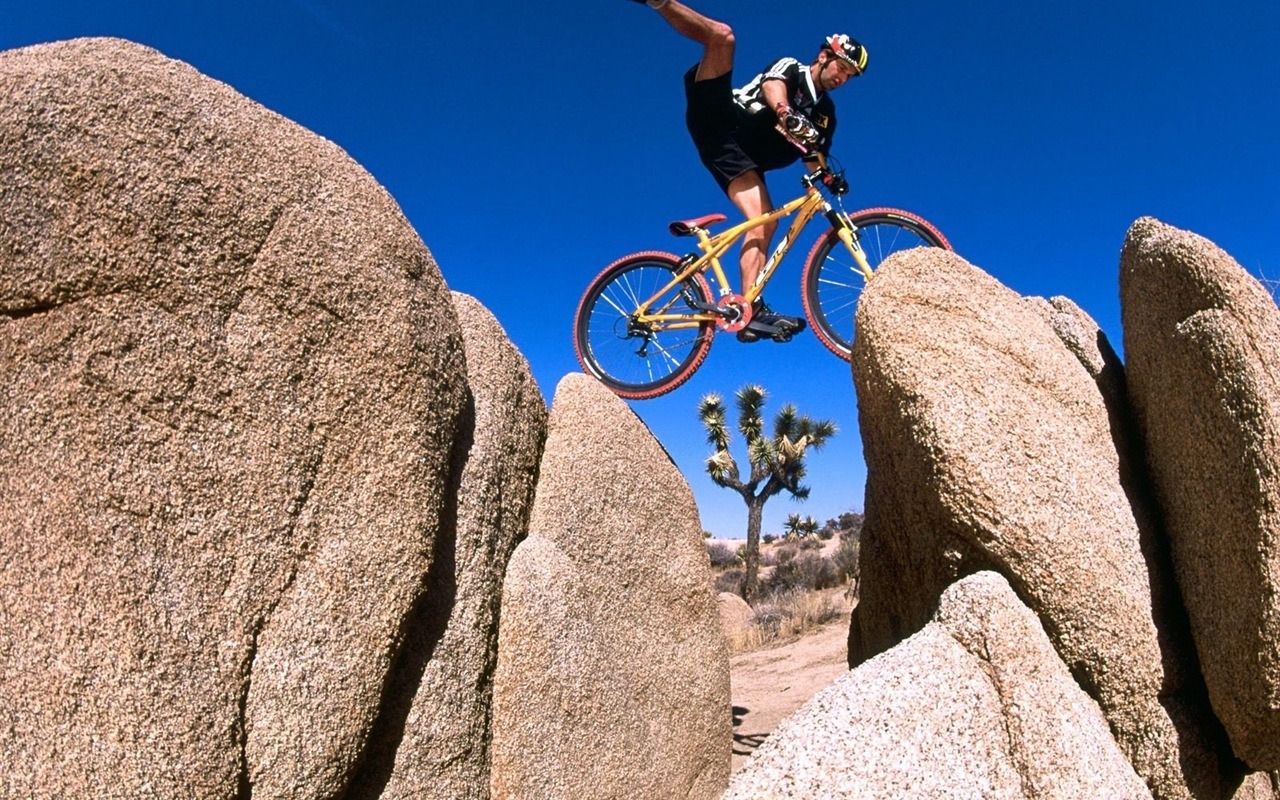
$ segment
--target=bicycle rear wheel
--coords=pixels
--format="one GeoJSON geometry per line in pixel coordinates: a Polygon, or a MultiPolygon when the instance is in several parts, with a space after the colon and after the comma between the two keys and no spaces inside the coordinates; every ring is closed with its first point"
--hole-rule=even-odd
{"type": "MultiPolygon", "coordinates": [[[[865,279],[854,260],[833,229],[819,239],[808,256],[802,279],[802,290],[805,313],[820,341],[835,354],[846,361],[850,360],[854,333],[854,317],[865,279]]],[[[857,229],[856,235],[873,271],[889,256],[900,251],[917,247],[940,247],[951,251],[951,244],[934,226],[919,216],[898,209],[876,208],[853,213],[849,217],[857,229]]]]}
{"type": "MultiPolygon", "coordinates": [[[[672,254],[650,251],[627,256],[606,267],[588,287],[576,313],[574,325],[574,349],[582,368],[619,396],[630,399],[649,399],[673,390],[687,380],[707,357],[715,331],[715,323],[673,320],[641,323],[635,319],[639,305],[671,283],[679,272],[679,259],[672,254]]],[[[692,303],[710,303],[711,291],[703,275],[697,273],[659,296],[646,311],[672,315],[701,313],[692,303]]]]}

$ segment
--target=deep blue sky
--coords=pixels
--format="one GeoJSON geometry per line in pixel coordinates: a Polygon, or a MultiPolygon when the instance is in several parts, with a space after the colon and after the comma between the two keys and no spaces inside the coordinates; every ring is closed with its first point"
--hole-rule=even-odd
{"type": "MultiPolygon", "coordinates": [[[[0,49],[94,34],[127,37],[180,59],[344,147],[392,192],[435,255],[451,287],[475,295],[491,309],[529,360],[548,401],[560,376],[577,368],[569,336],[573,310],[588,280],[620,254],[642,249],[685,250],[664,231],[668,220],[731,209],[697,161],[682,124],[681,75],[700,53],[646,8],[626,0],[458,3],[312,0],[195,2],[173,0],[94,2],[0,0],[0,49]]],[[[962,255],[1023,294],[1068,295],[1093,314],[1119,349],[1118,254],[1126,229],[1138,216],[1151,215],[1210,237],[1253,272],[1280,278],[1280,4],[1274,0],[1055,2],[849,2],[708,0],[696,7],[735,26],[740,84],[781,54],[810,60],[825,34],[846,31],[867,44],[868,74],[834,93],[841,120],[834,150],[850,170],[850,208],[890,204],[914,210],[939,225],[962,255]]],[[[631,405],[663,442],[695,487],[705,526],[723,536],[740,535],[746,515],[740,499],[704,478],[701,463],[708,451],[693,412],[701,395],[759,381],[775,398],[840,423],[843,432],[811,460],[812,498],[802,505],[778,497],[766,507],[766,531],[794,510],[823,519],[862,505],[865,475],[848,368],[806,335],[792,344],[743,346],[722,336],[698,376],[670,396],[631,405]]],[[[798,313],[803,242],[770,286],[773,307],[798,313]]],[[[799,172],[787,171],[769,178],[775,199],[793,196],[799,172]]]]}

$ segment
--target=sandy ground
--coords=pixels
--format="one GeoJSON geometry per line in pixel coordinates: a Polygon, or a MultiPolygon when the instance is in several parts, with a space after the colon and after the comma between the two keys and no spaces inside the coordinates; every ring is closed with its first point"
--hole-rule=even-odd
{"type": "Polygon", "coordinates": [[[735,773],[779,723],[847,670],[847,639],[850,620],[845,616],[798,640],[772,648],[739,654],[731,658],[731,675],[734,743],[732,768],[735,773]]]}

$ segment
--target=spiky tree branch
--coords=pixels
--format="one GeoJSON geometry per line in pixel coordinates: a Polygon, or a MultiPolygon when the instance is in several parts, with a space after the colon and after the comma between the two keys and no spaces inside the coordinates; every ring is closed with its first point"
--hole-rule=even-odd
{"type": "Polygon", "coordinates": [[[757,385],[745,385],[736,394],[737,407],[739,414],[739,422],[738,429],[748,441],[761,438],[763,430],[762,410],[768,395],[763,388],[757,385]]]}

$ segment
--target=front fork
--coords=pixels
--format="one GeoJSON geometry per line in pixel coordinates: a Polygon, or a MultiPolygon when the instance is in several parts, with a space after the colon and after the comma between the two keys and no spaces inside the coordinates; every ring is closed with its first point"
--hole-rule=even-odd
{"type": "Polygon", "coordinates": [[[865,280],[869,281],[873,273],[864,253],[855,235],[857,229],[846,214],[835,210],[828,205],[825,212],[837,235],[849,251],[865,280]]]}

